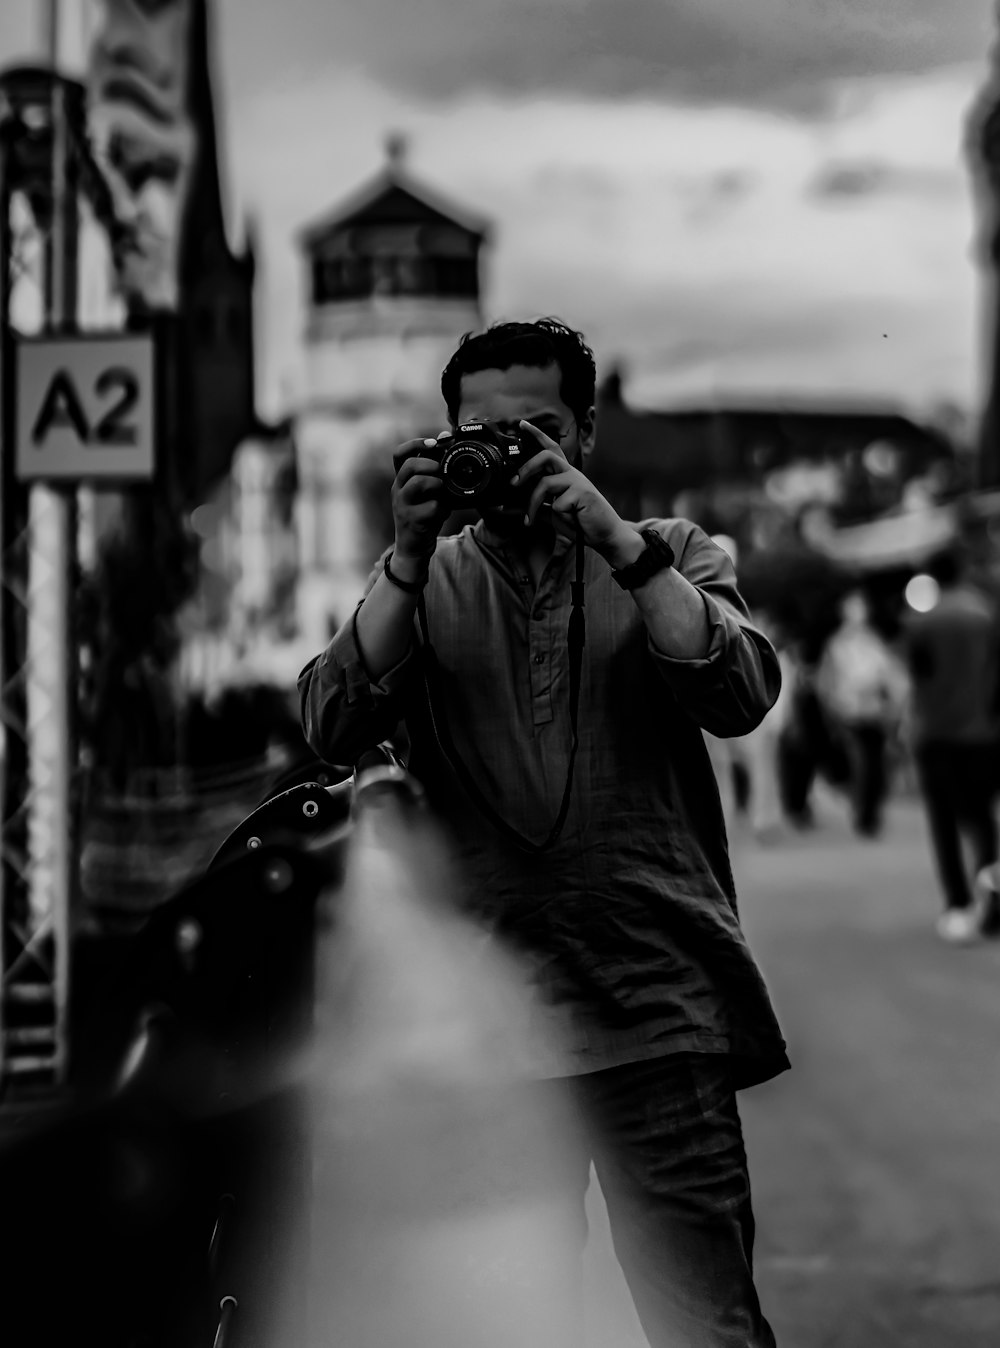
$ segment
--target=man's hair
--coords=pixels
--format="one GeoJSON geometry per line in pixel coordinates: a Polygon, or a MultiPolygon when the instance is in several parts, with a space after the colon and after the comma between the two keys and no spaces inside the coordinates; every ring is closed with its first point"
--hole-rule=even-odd
{"type": "Polygon", "coordinates": [[[506,370],[515,365],[542,368],[557,364],[561,372],[560,397],[573,413],[578,425],[582,424],[595,401],[596,371],[594,356],[583,335],[553,317],[544,317],[531,322],[496,322],[479,334],[465,333],[442,374],[441,388],[451,421],[456,423],[461,400],[461,380],[464,375],[485,370],[506,370]]]}

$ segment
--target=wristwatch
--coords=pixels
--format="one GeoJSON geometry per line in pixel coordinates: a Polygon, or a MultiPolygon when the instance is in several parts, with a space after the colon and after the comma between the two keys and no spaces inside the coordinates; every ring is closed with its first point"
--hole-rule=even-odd
{"type": "Polygon", "coordinates": [[[613,569],[611,573],[613,579],[623,590],[632,590],[643,584],[657,573],[673,566],[675,561],[675,554],[668,542],[653,528],[642,529],[640,535],[646,543],[646,548],[634,562],[620,569],[613,569]]]}

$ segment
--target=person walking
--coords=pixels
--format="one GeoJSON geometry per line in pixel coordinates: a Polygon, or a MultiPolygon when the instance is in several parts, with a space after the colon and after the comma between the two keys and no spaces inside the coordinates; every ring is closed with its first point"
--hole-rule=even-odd
{"type": "Polygon", "coordinates": [[[1000,677],[1000,631],[994,601],[967,580],[962,556],[956,549],[940,556],[929,570],[941,589],[934,608],[908,618],[904,643],[912,684],[909,733],[945,907],[936,926],[943,941],[966,944],[980,936],[980,920],[962,850],[963,836],[971,843],[976,872],[981,874],[998,860],[998,835],[994,807],[997,784],[997,755],[1000,732],[998,684],[1000,677]]]}
{"type": "Polygon", "coordinates": [[[749,821],[757,842],[765,844],[780,840],[784,818],[779,750],[781,739],[789,720],[796,671],[787,648],[787,641],[780,624],[768,614],[757,613],[756,624],[772,643],[777,654],[781,676],[781,687],[777,698],[759,725],[741,738],[721,741],[743,766],[747,776],[749,821]]]}
{"type": "Polygon", "coordinates": [[[860,836],[875,837],[881,831],[884,807],[888,792],[887,752],[889,736],[901,717],[905,694],[905,678],[902,666],[872,623],[868,601],[861,590],[848,591],[841,603],[841,623],[828,640],[817,670],[818,694],[845,739],[850,772],[849,785],[854,829],[860,836]]]}

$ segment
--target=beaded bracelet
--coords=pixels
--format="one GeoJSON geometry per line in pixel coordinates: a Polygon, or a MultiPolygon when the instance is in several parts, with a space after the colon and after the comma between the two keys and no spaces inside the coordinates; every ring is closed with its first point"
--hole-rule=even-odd
{"type": "Polygon", "coordinates": [[[383,568],[386,579],[395,586],[408,594],[419,594],[426,583],[427,574],[417,583],[404,582],[393,574],[390,568],[390,559],[393,553],[389,552],[386,556],[383,568]]]}

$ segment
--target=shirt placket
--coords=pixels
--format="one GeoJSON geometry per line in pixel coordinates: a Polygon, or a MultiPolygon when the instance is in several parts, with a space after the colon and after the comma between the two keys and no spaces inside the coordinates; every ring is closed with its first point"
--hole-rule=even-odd
{"type": "Polygon", "coordinates": [[[552,722],[554,716],[552,690],[558,672],[557,663],[562,649],[554,642],[561,612],[558,585],[563,566],[563,549],[557,548],[556,552],[549,560],[530,606],[528,632],[529,673],[533,727],[538,727],[552,722]]]}

